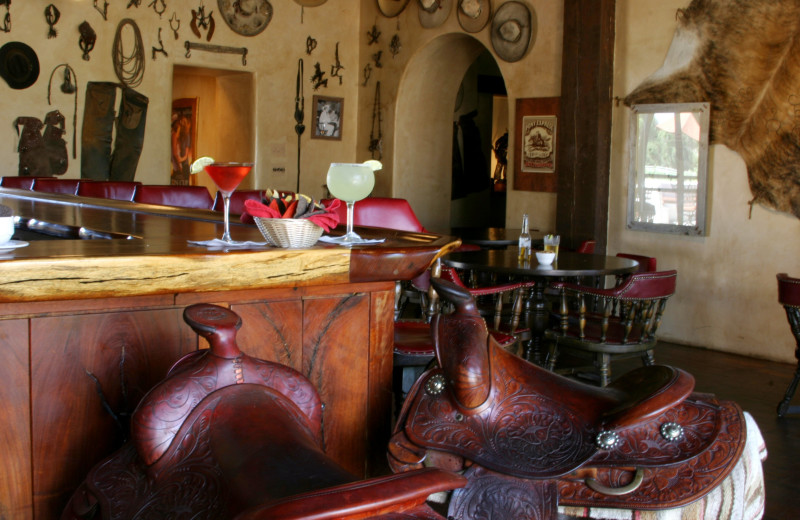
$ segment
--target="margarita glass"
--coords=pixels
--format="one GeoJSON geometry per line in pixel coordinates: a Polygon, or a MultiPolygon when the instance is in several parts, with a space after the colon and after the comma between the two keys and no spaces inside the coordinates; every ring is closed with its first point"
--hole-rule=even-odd
{"type": "Polygon", "coordinates": [[[346,202],[347,211],[346,234],[332,241],[346,245],[350,245],[366,242],[360,236],[353,231],[353,213],[355,202],[366,198],[373,190],[375,182],[374,171],[382,169],[382,164],[375,160],[369,160],[363,163],[331,163],[327,175],[327,188],[333,196],[346,202]]]}
{"type": "Polygon", "coordinates": [[[210,164],[205,165],[204,169],[214,182],[223,196],[224,206],[224,232],[221,240],[229,244],[236,244],[237,242],[231,239],[229,228],[229,216],[230,198],[232,194],[244,178],[252,169],[254,163],[219,163],[215,162],[210,164]]]}

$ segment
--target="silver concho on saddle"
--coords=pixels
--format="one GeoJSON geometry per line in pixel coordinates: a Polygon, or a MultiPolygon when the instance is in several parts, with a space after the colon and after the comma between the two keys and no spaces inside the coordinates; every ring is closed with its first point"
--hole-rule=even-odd
{"type": "Polygon", "coordinates": [[[681,507],[705,495],[726,477],[742,453],[747,435],[742,410],[733,402],[718,401],[714,396],[694,392],[694,377],[681,369],[657,365],[632,371],[603,388],[582,384],[528,363],[495,345],[468,294],[447,281],[431,280],[440,296],[456,306],[454,314],[437,316],[433,329],[440,368],[424,373],[408,395],[389,446],[389,458],[393,471],[406,471],[426,464],[464,472],[469,484],[453,493],[447,517],[455,519],[498,518],[556,518],[558,506],[605,507],[648,510],[681,507]]]}

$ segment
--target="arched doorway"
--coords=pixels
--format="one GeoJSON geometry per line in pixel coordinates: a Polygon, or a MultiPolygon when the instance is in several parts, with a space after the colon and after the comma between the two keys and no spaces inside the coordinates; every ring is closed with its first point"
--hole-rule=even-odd
{"type": "Polygon", "coordinates": [[[418,51],[407,67],[399,87],[396,108],[395,128],[404,130],[395,134],[393,176],[393,196],[408,199],[424,226],[434,230],[444,230],[450,228],[453,161],[453,131],[454,109],[459,88],[469,68],[487,48],[481,42],[468,35],[454,33],[440,36],[418,51]]]}

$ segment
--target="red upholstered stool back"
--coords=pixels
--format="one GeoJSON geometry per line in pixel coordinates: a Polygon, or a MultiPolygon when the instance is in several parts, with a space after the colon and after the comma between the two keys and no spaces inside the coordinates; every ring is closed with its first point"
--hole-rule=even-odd
{"type": "Polygon", "coordinates": [[[782,305],[795,306],[800,307],[800,278],[793,278],[784,273],[777,274],[778,286],[778,297],[779,301],[782,305]]]}
{"type": "Polygon", "coordinates": [[[789,406],[800,382],[800,278],[793,278],[784,273],[777,274],[778,288],[778,300],[784,307],[791,330],[796,342],[795,356],[797,360],[797,366],[792,380],[788,386],[783,399],[779,404],[777,410],[779,418],[787,414],[795,414],[800,413],[800,405],[789,406]]]}
{"type": "Polygon", "coordinates": [[[81,181],[78,179],[61,179],[55,178],[41,177],[35,179],[33,186],[33,191],[74,195],[77,193],[78,185],[81,181]]]}
{"type": "Polygon", "coordinates": [[[8,188],[21,189],[32,190],[34,182],[36,179],[36,177],[5,176],[0,178],[0,186],[8,188]]]}
{"type": "Polygon", "coordinates": [[[195,209],[212,209],[214,202],[206,187],[202,186],[183,186],[161,185],[142,185],[137,188],[134,197],[135,202],[150,204],[181,207],[195,209]]]}
{"type": "Polygon", "coordinates": [[[142,186],[140,182],[130,181],[94,181],[82,180],[78,186],[77,196],[101,198],[116,200],[133,201],[135,192],[138,186],[142,186]]]}
{"type": "MultiPolygon", "coordinates": [[[[427,232],[416,216],[407,200],[398,198],[378,197],[369,197],[355,203],[354,210],[354,225],[359,226],[379,227],[404,231],[421,232],[427,232]]],[[[346,206],[344,202],[338,209],[341,225],[346,223],[346,206]]],[[[333,199],[324,199],[322,203],[326,205],[333,199]]]]}
{"type": "MultiPolygon", "coordinates": [[[[230,203],[230,213],[232,214],[241,215],[244,211],[244,204],[246,200],[256,200],[261,201],[264,197],[264,190],[237,190],[232,193],[230,203]]],[[[213,208],[214,211],[224,211],[224,200],[221,192],[217,191],[215,198],[213,208]]]]}

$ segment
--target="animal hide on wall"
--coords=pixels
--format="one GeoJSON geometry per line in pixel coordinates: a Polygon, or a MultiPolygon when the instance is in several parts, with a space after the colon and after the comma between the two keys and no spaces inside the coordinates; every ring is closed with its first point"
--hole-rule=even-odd
{"type": "Polygon", "coordinates": [[[725,145],[740,154],[746,163],[753,201],[800,217],[800,0],[693,0],[687,8],[677,11],[678,26],[663,66],[625,98],[625,104],[699,102],[711,102],[710,142],[725,145]]]}

